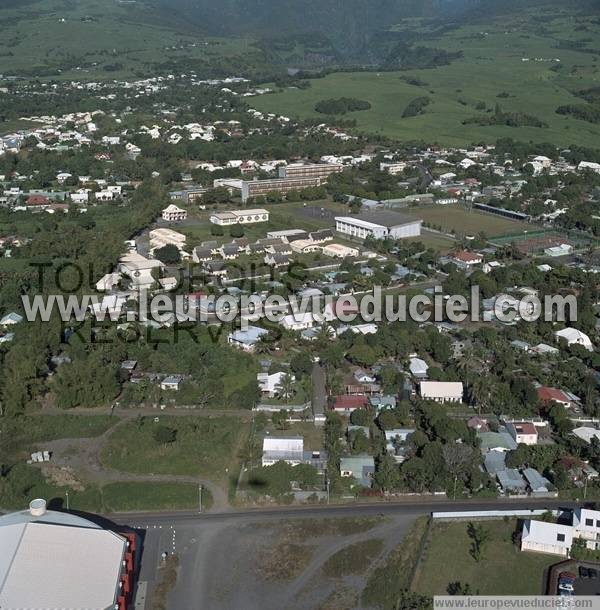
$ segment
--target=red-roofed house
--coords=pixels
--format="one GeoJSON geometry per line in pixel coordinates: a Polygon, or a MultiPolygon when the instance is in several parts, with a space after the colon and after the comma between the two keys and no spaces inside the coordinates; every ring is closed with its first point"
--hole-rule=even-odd
{"type": "Polygon", "coordinates": [[[545,405],[553,402],[561,404],[567,408],[571,406],[573,402],[566,393],[559,389],[555,388],[542,386],[537,391],[540,402],[545,405]]]}
{"type": "Polygon", "coordinates": [[[471,268],[476,265],[483,263],[483,258],[480,254],[464,250],[453,253],[451,257],[451,261],[455,263],[458,267],[466,270],[471,268]]]}
{"type": "Polygon", "coordinates": [[[34,206],[38,207],[49,206],[51,202],[46,196],[40,195],[32,195],[28,197],[25,206],[34,206]]]}
{"type": "Polygon", "coordinates": [[[507,429],[517,444],[536,445],[538,441],[538,433],[536,428],[532,422],[512,422],[507,424],[507,429]]]}
{"type": "Polygon", "coordinates": [[[332,409],[341,414],[347,414],[357,409],[366,407],[367,403],[367,396],[344,395],[334,397],[332,409]]]}

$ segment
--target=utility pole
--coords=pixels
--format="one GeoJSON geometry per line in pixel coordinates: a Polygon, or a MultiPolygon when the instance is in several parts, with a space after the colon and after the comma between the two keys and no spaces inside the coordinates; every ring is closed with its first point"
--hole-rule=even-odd
{"type": "Polygon", "coordinates": [[[587,474],[584,474],[584,481],[585,479],[584,488],[584,492],[583,497],[585,501],[587,493],[587,488],[588,478],[587,474]]]}
{"type": "Polygon", "coordinates": [[[328,476],[328,471],[326,471],[326,481],[327,501],[328,506],[330,502],[330,480],[328,476]]]}
{"type": "Polygon", "coordinates": [[[199,513],[202,513],[202,484],[199,484],[198,488],[199,494],[199,513]]]}
{"type": "Polygon", "coordinates": [[[68,512],[69,510],[69,493],[70,492],[66,491],[66,508],[68,512]]]}

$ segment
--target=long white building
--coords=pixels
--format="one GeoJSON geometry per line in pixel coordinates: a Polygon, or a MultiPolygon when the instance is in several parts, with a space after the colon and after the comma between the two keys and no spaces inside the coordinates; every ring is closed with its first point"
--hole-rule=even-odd
{"type": "Polygon", "coordinates": [[[251,224],[263,222],[267,222],[269,219],[269,212],[264,209],[248,209],[246,210],[236,210],[228,212],[220,212],[212,214],[209,219],[212,224],[224,226],[239,224],[251,224]]]}
{"type": "Polygon", "coordinates": [[[422,220],[398,213],[386,211],[378,211],[354,216],[343,216],[335,218],[337,232],[363,240],[369,237],[377,239],[399,239],[420,236],[421,232],[422,220]]]}

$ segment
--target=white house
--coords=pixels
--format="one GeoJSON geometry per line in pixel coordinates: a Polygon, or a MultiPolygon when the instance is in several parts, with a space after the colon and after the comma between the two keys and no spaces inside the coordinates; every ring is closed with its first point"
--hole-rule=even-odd
{"type": "Polygon", "coordinates": [[[303,312],[305,313],[288,314],[281,319],[280,323],[285,329],[290,330],[298,331],[312,328],[315,324],[314,315],[310,312],[303,312]]]}
{"type": "Polygon", "coordinates": [[[420,382],[420,392],[422,400],[430,400],[438,402],[462,402],[464,391],[462,382],[423,381],[420,382]]]}
{"type": "Polygon", "coordinates": [[[3,316],[0,320],[0,326],[6,327],[13,325],[18,324],[23,321],[23,317],[19,314],[15,312],[11,312],[3,316]]]}
{"type": "Polygon", "coordinates": [[[95,199],[98,201],[106,202],[107,201],[113,201],[116,193],[113,191],[105,189],[106,190],[101,190],[96,192],[95,195],[95,199]]]}
{"type": "Polygon", "coordinates": [[[600,440],[600,430],[587,426],[581,426],[573,429],[572,433],[579,438],[585,442],[591,444],[593,438],[600,440]]]}
{"type": "MultiPolygon", "coordinates": [[[[272,398],[279,394],[279,389],[282,383],[282,380],[286,377],[287,373],[283,372],[277,372],[272,374],[264,373],[257,373],[257,381],[262,394],[272,398]]],[[[295,377],[291,374],[291,380],[295,382],[295,377]]]]}
{"type": "Polygon", "coordinates": [[[554,332],[557,342],[564,338],[568,345],[580,345],[589,351],[593,351],[593,345],[588,335],[577,329],[570,327],[554,332]]]}
{"type": "Polygon", "coordinates": [[[581,161],[577,167],[578,171],[590,170],[596,173],[600,173],[600,163],[581,161]]]}
{"type": "Polygon", "coordinates": [[[89,199],[89,189],[81,189],[77,191],[70,194],[70,198],[73,203],[78,204],[83,204],[88,203],[89,199]]]}
{"type": "Polygon", "coordinates": [[[129,252],[121,257],[118,267],[118,271],[128,277],[131,281],[133,287],[138,290],[151,288],[155,284],[155,280],[153,276],[153,271],[164,267],[163,263],[155,259],[149,259],[135,252],[129,252]]]}
{"type": "Polygon", "coordinates": [[[536,445],[538,441],[538,433],[534,424],[530,422],[509,422],[506,426],[507,430],[511,435],[517,444],[536,445]]]}
{"type": "Polygon", "coordinates": [[[466,270],[470,269],[475,266],[480,264],[483,262],[483,258],[480,254],[464,250],[454,253],[451,257],[451,261],[456,264],[460,268],[466,270]]]}
{"type": "Polygon", "coordinates": [[[183,381],[183,377],[180,375],[169,375],[160,382],[160,386],[161,390],[170,391],[178,391],[183,381]]]}
{"type": "Polygon", "coordinates": [[[162,210],[162,219],[169,222],[173,222],[185,220],[187,217],[187,210],[182,209],[177,206],[173,204],[171,204],[162,210]]]}
{"type": "Polygon", "coordinates": [[[228,343],[245,351],[249,352],[253,352],[257,343],[259,342],[261,337],[268,335],[269,330],[254,326],[249,326],[244,330],[236,330],[228,335],[228,343]]]}

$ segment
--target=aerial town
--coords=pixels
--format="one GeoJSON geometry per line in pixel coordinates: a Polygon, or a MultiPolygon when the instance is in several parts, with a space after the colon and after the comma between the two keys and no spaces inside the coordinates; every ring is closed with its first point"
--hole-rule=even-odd
{"type": "MultiPolygon", "coordinates": [[[[426,609],[437,596],[595,596],[600,590],[600,149],[572,140],[521,138],[518,130],[540,128],[515,111],[497,136],[454,144],[359,128],[353,116],[369,110],[358,98],[327,99],[316,104],[317,117],[269,110],[276,95],[302,95],[324,77],[288,71],[282,82],[254,77],[245,70],[196,71],[188,64],[143,75],[31,77],[0,74],[0,609],[276,610],[426,609]]],[[[430,104],[417,97],[404,112],[404,119],[429,112],[430,104]]],[[[505,116],[499,106],[486,115],[491,122],[505,116]]]]}

